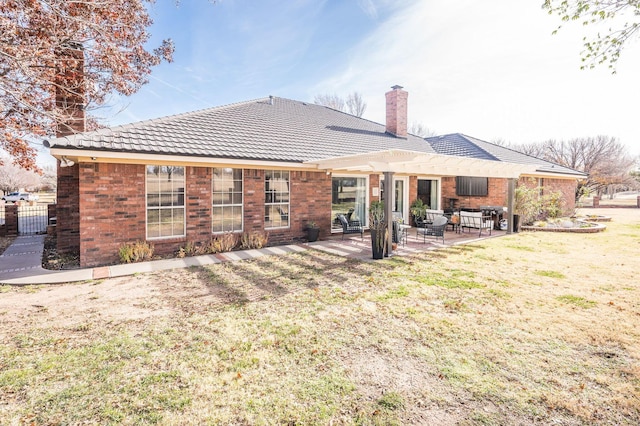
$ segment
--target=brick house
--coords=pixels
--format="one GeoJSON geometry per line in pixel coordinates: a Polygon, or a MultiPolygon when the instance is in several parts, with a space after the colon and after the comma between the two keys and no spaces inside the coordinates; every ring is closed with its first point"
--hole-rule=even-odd
{"type": "Polygon", "coordinates": [[[323,106],[276,97],[255,100],[90,132],[64,135],[45,143],[58,160],[58,188],[57,231],[59,251],[79,251],[81,266],[96,266],[116,262],[118,248],[122,243],[139,240],[153,242],[157,253],[172,253],[189,241],[203,241],[218,232],[268,231],[270,245],[303,240],[306,223],[313,221],[321,227],[321,238],[339,230],[334,221],[336,214],[350,211],[366,224],[368,203],[383,197],[390,200],[386,207],[409,217],[409,203],[419,197],[433,208],[445,208],[455,201],[457,207],[477,208],[482,205],[506,205],[510,182],[526,177],[544,180],[544,186],[562,189],[570,202],[581,173],[460,134],[423,139],[407,132],[408,93],[396,85],[386,94],[387,114],[385,126],[323,106]]]}

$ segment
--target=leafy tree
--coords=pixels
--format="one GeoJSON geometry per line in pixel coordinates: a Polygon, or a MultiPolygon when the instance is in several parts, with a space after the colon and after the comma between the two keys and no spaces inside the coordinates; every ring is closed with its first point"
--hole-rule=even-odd
{"type": "Polygon", "coordinates": [[[0,5],[0,126],[3,130],[0,138],[0,146],[13,158],[13,162],[27,169],[35,169],[36,150],[28,144],[34,138],[50,135],[68,119],[56,106],[56,91],[83,98],[85,109],[103,104],[107,95],[114,92],[125,95],[132,95],[147,82],[152,67],[164,60],[171,61],[174,47],[170,40],[164,40],[153,52],[144,48],[150,37],[148,30],[152,22],[146,8],[155,0],[1,0],[0,5]]]}
{"type": "Polygon", "coordinates": [[[314,103],[320,105],[326,106],[336,110],[349,113],[358,117],[362,117],[366,109],[366,104],[363,100],[361,94],[357,92],[353,92],[347,96],[347,100],[336,94],[319,94],[314,97],[314,103]]]}
{"type": "Polygon", "coordinates": [[[550,14],[558,15],[563,22],[574,21],[579,21],[585,26],[600,23],[608,23],[612,25],[602,35],[599,31],[594,38],[583,37],[585,50],[581,53],[583,64],[580,69],[593,68],[599,64],[608,63],[608,67],[615,73],[615,66],[625,45],[632,39],[637,37],[640,26],[640,0],[545,0],[542,6],[550,14]]]}

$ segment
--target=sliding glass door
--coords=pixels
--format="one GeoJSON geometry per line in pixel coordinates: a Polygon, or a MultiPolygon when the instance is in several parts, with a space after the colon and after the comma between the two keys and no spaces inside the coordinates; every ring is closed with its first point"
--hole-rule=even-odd
{"type": "Polygon", "coordinates": [[[339,230],[343,229],[340,224],[336,219],[337,214],[344,214],[349,220],[360,220],[363,226],[366,225],[368,181],[367,177],[348,177],[332,176],[332,229],[339,230]]]}

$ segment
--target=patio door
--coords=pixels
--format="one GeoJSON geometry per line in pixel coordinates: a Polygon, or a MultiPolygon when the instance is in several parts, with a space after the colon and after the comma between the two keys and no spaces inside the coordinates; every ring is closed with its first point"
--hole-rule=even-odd
{"type": "Polygon", "coordinates": [[[408,199],[409,187],[409,177],[394,177],[394,189],[392,199],[393,211],[401,212],[405,222],[408,222],[409,216],[409,203],[408,199]]]}

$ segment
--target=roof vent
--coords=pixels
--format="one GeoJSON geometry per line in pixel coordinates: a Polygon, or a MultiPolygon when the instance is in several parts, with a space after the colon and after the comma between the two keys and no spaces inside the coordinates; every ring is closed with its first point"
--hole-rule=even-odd
{"type": "Polygon", "coordinates": [[[269,98],[269,103],[270,105],[274,105],[274,96],[270,95],[269,98]]]}

